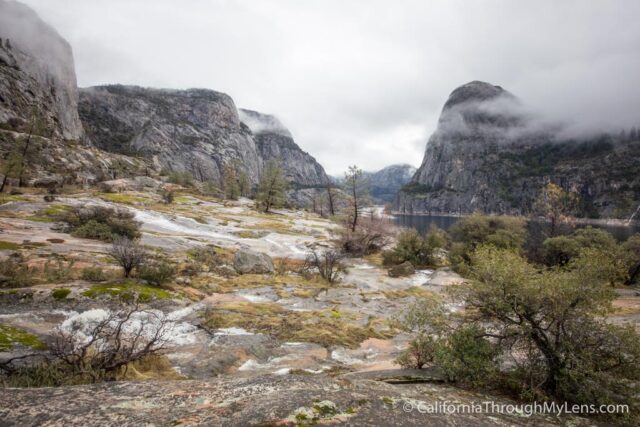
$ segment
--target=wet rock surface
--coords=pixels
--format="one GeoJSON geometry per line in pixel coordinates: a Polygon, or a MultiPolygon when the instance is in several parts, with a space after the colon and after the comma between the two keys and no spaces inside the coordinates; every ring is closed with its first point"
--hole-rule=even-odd
{"type": "MultiPolygon", "coordinates": [[[[575,418],[569,420],[537,415],[528,417],[523,414],[460,414],[454,415],[420,413],[417,408],[444,402],[469,403],[482,401],[488,397],[430,383],[418,384],[389,384],[379,381],[342,377],[335,378],[312,376],[289,375],[285,376],[265,376],[249,378],[220,378],[207,381],[135,382],[110,383],[49,389],[5,390],[0,396],[0,426],[48,425],[137,426],[141,425],[158,426],[176,425],[199,426],[298,425],[302,424],[375,426],[384,425],[447,426],[462,425],[485,426],[543,426],[560,425],[570,421],[574,426],[590,425],[587,421],[575,418]]],[[[505,399],[497,399],[497,403],[514,403],[505,399]]]]}

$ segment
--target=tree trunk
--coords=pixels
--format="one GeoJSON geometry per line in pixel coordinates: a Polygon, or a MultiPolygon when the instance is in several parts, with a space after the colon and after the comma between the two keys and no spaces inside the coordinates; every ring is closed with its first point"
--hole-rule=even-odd
{"type": "Polygon", "coordinates": [[[334,203],[333,196],[331,189],[331,183],[327,184],[327,188],[329,207],[330,215],[335,215],[334,207],[334,203]]]}
{"type": "Polygon", "coordinates": [[[356,179],[354,176],[353,182],[353,186],[352,190],[354,209],[354,215],[352,227],[352,232],[356,231],[358,216],[358,207],[357,190],[357,186],[356,179]]]}
{"type": "Polygon", "coordinates": [[[33,130],[33,126],[32,126],[23,150],[22,155],[20,159],[20,165],[18,181],[18,186],[22,188],[22,182],[24,169],[24,165],[30,142],[33,130]]]}
{"type": "Polygon", "coordinates": [[[631,285],[640,274],[640,263],[637,263],[631,270],[629,276],[625,282],[625,285],[631,285]]]}

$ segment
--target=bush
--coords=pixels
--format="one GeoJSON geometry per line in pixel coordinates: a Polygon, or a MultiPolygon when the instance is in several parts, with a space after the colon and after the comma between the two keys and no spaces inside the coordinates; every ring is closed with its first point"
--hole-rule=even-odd
{"type": "Polygon", "coordinates": [[[416,267],[437,265],[439,261],[436,256],[436,251],[445,247],[447,242],[446,235],[442,230],[432,225],[424,239],[415,229],[406,230],[402,232],[398,238],[396,246],[392,250],[384,252],[384,263],[387,265],[397,265],[405,262],[409,262],[416,267]]]}
{"type": "Polygon", "coordinates": [[[627,278],[624,284],[630,285],[636,283],[640,278],[640,234],[636,234],[630,237],[622,246],[624,261],[627,268],[627,278]]]}
{"type": "Polygon", "coordinates": [[[169,173],[168,177],[168,181],[171,183],[180,185],[185,187],[189,187],[193,186],[193,181],[194,181],[193,177],[191,173],[186,171],[182,172],[174,171],[169,173]]]}
{"type": "Polygon", "coordinates": [[[171,189],[167,188],[163,188],[160,193],[163,203],[168,204],[174,203],[173,202],[175,198],[175,192],[171,189]]]}
{"type": "Polygon", "coordinates": [[[491,384],[498,370],[496,359],[499,350],[484,337],[485,332],[480,327],[473,326],[463,326],[451,333],[442,345],[438,346],[433,356],[434,362],[443,372],[450,381],[467,382],[476,386],[491,384]]]}
{"type": "Polygon", "coordinates": [[[33,269],[29,268],[23,256],[19,253],[15,252],[5,259],[0,261],[0,288],[13,288],[30,286],[33,282],[33,277],[34,273],[33,269]]]}
{"type": "Polygon", "coordinates": [[[396,360],[397,363],[404,368],[421,369],[425,364],[433,362],[437,346],[437,342],[432,336],[424,334],[420,334],[410,342],[408,348],[401,353],[396,360]]]}
{"type": "Polygon", "coordinates": [[[66,263],[60,259],[56,259],[53,263],[50,259],[45,263],[44,268],[44,276],[47,282],[50,283],[62,282],[67,281],[73,278],[73,267],[76,261],[72,260],[66,263]]]}
{"type": "Polygon", "coordinates": [[[346,225],[341,232],[340,243],[342,249],[344,253],[355,256],[362,256],[372,254],[380,251],[390,243],[393,232],[393,226],[388,222],[379,218],[372,218],[368,219],[363,219],[359,221],[356,231],[352,231],[349,225],[346,225]]]}
{"type": "Polygon", "coordinates": [[[566,236],[558,236],[556,237],[546,239],[543,243],[543,254],[545,263],[550,266],[557,265],[566,265],[570,260],[578,255],[580,251],[580,246],[576,240],[566,236]]]}
{"type": "MultiPolygon", "coordinates": [[[[595,250],[608,255],[617,260],[617,263],[623,264],[623,254],[621,254],[621,249],[611,234],[604,230],[587,227],[577,230],[569,236],[559,236],[546,239],[543,243],[543,252],[545,264],[550,266],[565,265],[571,260],[576,258],[584,251],[590,249],[595,250]]],[[[620,268],[625,268],[621,264],[620,268]]]]}
{"type": "Polygon", "coordinates": [[[58,288],[54,290],[53,290],[51,294],[53,298],[57,300],[61,300],[66,299],[66,298],[71,292],[71,290],[67,288],[58,288]]]}
{"type": "Polygon", "coordinates": [[[160,262],[156,261],[156,262],[145,264],[139,267],[138,272],[138,277],[146,281],[150,284],[157,286],[160,286],[172,280],[175,276],[176,272],[174,266],[165,261],[166,262],[160,262]]]}
{"type": "Polygon", "coordinates": [[[52,338],[47,352],[23,357],[3,360],[0,364],[0,373],[4,374],[0,379],[4,383],[11,386],[28,387],[58,386],[71,384],[94,383],[104,381],[112,381],[126,376],[127,368],[143,361],[148,358],[160,355],[166,346],[172,322],[167,316],[159,312],[143,310],[136,305],[116,312],[106,312],[104,316],[89,323],[78,323],[68,330],[60,328],[52,338]],[[93,339],[87,340],[88,335],[93,339]]]}
{"type": "Polygon", "coordinates": [[[504,217],[484,216],[475,214],[459,220],[449,230],[453,243],[450,258],[451,264],[457,272],[463,273],[467,268],[474,250],[481,245],[489,244],[497,248],[521,251],[527,235],[525,219],[514,217],[504,217]]]}
{"type": "Polygon", "coordinates": [[[137,269],[143,264],[147,257],[146,251],[138,242],[125,237],[117,237],[113,242],[112,248],[109,253],[123,269],[124,273],[124,277],[129,277],[133,269],[137,269]]]}
{"type": "Polygon", "coordinates": [[[106,241],[113,241],[115,237],[121,236],[133,239],[140,237],[139,227],[140,223],[134,220],[134,214],[128,210],[122,209],[116,209],[99,206],[84,206],[74,208],[59,214],[58,219],[66,223],[70,233],[77,237],[94,239],[106,241]]]}
{"type": "Polygon", "coordinates": [[[308,256],[306,260],[306,264],[308,268],[317,269],[321,277],[329,283],[334,283],[338,281],[340,273],[343,269],[342,262],[343,255],[335,250],[325,250],[324,252],[320,253],[314,249],[308,256]]]}
{"type": "Polygon", "coordinates": [[[102,268],[95,266],[97,267],[87,267],[82,269],[81,274],[81,279],[93,282],[98,282],[105,281],[107,278],[102,268]]]}

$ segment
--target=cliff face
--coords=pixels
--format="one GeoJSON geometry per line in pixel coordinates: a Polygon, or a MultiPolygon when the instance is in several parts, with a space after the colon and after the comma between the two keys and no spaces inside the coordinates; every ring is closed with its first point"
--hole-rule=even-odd
{"type": "Polygon", "coordinates": [[[71,140],[79,140],[82,136],[82,127],[77,110],[77,92],[74,65],[71,47],[54,29],[40,19],[34,11],[23,4],[12,1],[0,0],[0,127],[26,133],[31,125],[34,109],[39,115],[42,123],[39,130],[40,134],[71,140]]]}
{"type": "Polygon", "coordinates": [[[309,154],[301,149],[294,141],[291,134],[275,116],[265,114],[250,110],[240,109],[240,120],[247,125],[253,133],[255,142],[260,155],[264,161],[275,160],[279,162],[287,179],[293,187],[310,187],[326,185],[328,178],[322,166],[309,154]]]}
{"type": "Polygon", "coordinates": [[[365,176],[368,182],[369,194],[376,202],[381,203],[391,202],[395,199],[396,195],[401,188],[410,181],[417,169],[411,165],[405,164],[388,166],[376,172],[365,172],[365,176]]]}
{"type": "Polygon", "coordinates": [[[96,147],[107,151],[125,154],[135,154],[150,159],[157,168],[190,173],[199,181],[220,180],[224,164],[237,161],[255,184],[258,180],[263,165],[249,129],[240,122],[234,102],[228,95],[210,90],[199,89],[179,90],[154,89],[129,86],[114,85],[80,89],[79,112],[89,138],[96,147]]]}
{"type": "Polygon", "coordinates": [[[562,139],[555,129],[538,126],[527,114],[515,97],[500,87],[481,82],[471,82],[455,90],[445,104],[436,130],[429,140],[422,164],[410,182],[398,194],[395,207],[400,213],[439,214],[466,214],[478,211],[486,213],[513,214],[528,214],[540,189],[546,182],[554,182],[569,190],[578,192],[582,198],[579,215],[593,217],[628,217],[640,202],[640,142],[632,138],[603,135],[577,140],[562,139]]]}

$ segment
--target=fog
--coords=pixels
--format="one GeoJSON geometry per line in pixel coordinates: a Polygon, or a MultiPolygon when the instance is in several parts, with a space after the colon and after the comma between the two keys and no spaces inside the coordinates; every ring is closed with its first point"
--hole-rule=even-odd
{"type": "Polygon", "coordinates": [[[435,130],[440,111],[451,90],[474,79],[503,86],[546,121],[565,121],[568,127],[584,133],[640,125],[640,1],[539,1],[535,2],[491,1],[438,1],[236,0],[136,0],[24,0],[65,37],[73,47],[79,84],[83,86],[112,83],[175,88],[202,87],[226,92],[234,98],[237,106],[276,115],[291,131],[297,143],[321,162],[329,173],[339,173],[353,162],[370,171],[394,163],[420,164],[428,136],[435,130]]]}

